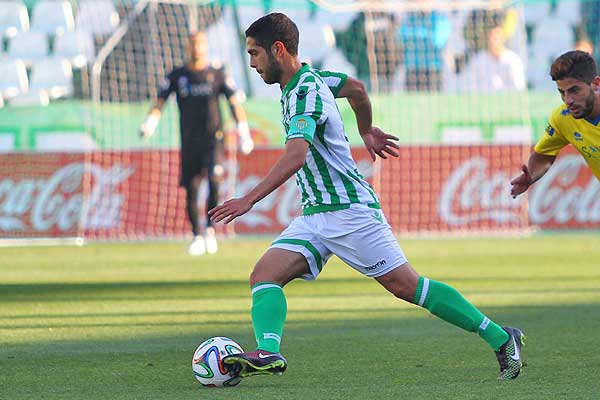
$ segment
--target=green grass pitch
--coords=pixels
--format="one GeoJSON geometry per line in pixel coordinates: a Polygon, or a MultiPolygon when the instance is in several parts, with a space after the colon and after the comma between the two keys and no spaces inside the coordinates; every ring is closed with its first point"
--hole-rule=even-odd
{"type": "Polygon", "coordinates": [[[591,235],[547,235],[524,238],[400,240],[409,260],[421,274],[453,285],[495,321],[523,328],[528,339],[523,351],[527,367],[517,381],[498,382],[496,357],[481,339],[440,321],[422,309],[395,299],[376,283],[332,258],[317,282],[293,281],[287,288],[288,314],[282,350],[290,365],[282,377],[256,377],[245,379],[237,388],[203,388],[195,380],[191,371],[191,357],[197,345],[209,336],[228,335],[248,350],[254,349],[247,278],[255,261],[269,244],[267,240],[239,240],[222,243],[219,255],[192,258],[186,255],[184,242],[92,244],[81,247],[33,247],[0,249],[0,399],[312,399],[600,399],[600,238],[591,235]]]}

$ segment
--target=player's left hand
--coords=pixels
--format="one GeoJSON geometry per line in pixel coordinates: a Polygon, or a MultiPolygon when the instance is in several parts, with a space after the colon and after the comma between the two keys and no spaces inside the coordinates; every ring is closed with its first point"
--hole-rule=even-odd
{"type": "Polygon", "coordinates": [[[254,147],[254,143],[251,137],[247,136],[249,137],[243,138],[241,140],[240,149],[244,155],[248,155],[249,154],[253,151],[254,147]]]}
{"type": "Polygon", "coordinates": [[[240,121],[237,125],[238,133],[240,140],[240,148],[243,154],[247,155],[251,153],[254,147],[254,143],[252,139],[249,127],[247,121],[240,121]]]}
{"type": "Polygon", "coordinates": [[[377,156],[383,159],[387,159],[386,153],[394,157],[398,157],[398,153],[393,149],[399,149],[399,145],[393,141],[399,140],[397,137],[387,134],[377,127],[373,127],[365,134],[361,135],[365,145],[373,161],[375,161],[377,156]]]}
{"type": "Polygon", "coordinates": [[[511,187],[511,195],[513,199],[523,193],[527,191],[529,187],[533,184],[532,178],[528,168],[526,165],[522,165],[521,169],[522,173],[517,177],[510,181],[511,187]]]}
{"type": "Polygon", "coordinates": [[[220,205],[208,211],[208,214],[212,222],[217,223],[224,220],[224,223],[227,224],[232,221],[239,216],[243,215],[251,209],[253,204],[245,198],[243,197],[241,198],[235,198],[231,199],[220,205]]]}

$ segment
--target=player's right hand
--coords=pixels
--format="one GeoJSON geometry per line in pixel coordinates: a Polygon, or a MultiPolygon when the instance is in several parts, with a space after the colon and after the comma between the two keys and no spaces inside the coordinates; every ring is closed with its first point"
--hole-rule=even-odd
{"type": "Polygon", "coordinates": [[[155,133],[160,118],[153,114],[148,114],[143,123],[141,124],[139,132],[140,137],[145,139],[151,136],[155,133]]]}
{"type": "Polygon", "coordinates": [[[510,182],[511,186],[511,196],[514,198],[528,190],[528,189],[533,183],[532,179],[527,166],[526,165],[522,165],[521,169],[523,173],[517,177],[510,182]]]}
{"type": "Polygon", "coordinates": [[[224,220],[225,225],[229,223],[239,216],[243,215],[249,211],[252,207],[253,203],[249,201],[245,196],[240,198],[235,198],[231,199],[220,205],[208,211],[208,215],[212,222],[217,223],[224,220]]]}
{"type": "Polygon", "coordinates": [[[383,159],[387,159],[387,154],[397,158],[399,155],[395,149],[399,149],[399,145],[394,142],[399,140],[397,137],[387,134],[377,127],[373,127],[366,133],[361,135],[366,148],[368,151],[373,161],[375,161],[377,156],[383,159]]]}

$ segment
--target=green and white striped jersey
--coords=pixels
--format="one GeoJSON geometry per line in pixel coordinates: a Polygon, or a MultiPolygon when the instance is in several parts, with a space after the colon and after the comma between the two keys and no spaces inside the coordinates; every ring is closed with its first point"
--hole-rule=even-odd
{"type": "Polygon", "coordinates": [[[351,203],[362,203],[374,208],[379,208],[379,201],[374,191],[358,171],[351,154],[349,142],[345,133],[343,123],[334,97],[345,84],[347,76],[342,73],[314,70],[304,63],[302,67],[283,89],[281,99],[283,122],[286,132],[286,141],[295,138],[304,138],[310,145],[304,165],[296,174],[296,182],[301,194],[303,215],[349,208],[351,203]]]}

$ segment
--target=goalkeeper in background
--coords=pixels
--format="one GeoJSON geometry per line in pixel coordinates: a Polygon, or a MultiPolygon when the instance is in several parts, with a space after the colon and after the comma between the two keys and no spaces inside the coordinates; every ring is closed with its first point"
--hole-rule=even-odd
{"type": "Polygon", "coordinates": [[[194,238],[188,249],[190,255],[201,255],[205,253],[215,253],[218,249],[214,228],[210,219],[206,217],[206,227],[200,227],[198,200],[199,186],[204,179],[208,180],[209,189],[206,210],[213,208],[218,204],[219,183],[224,172],[221,162],[224,157],[224,136],[222,130],[222,119],[219,106],[219,96],[223,95],[227,97],[234,117],[237,123],[241,149],[244,154],[249,154],[253,149],[254,145],[250,135],[245,113],[239,102],[234,82],[226,74],[223,67],[209,63],[208,54],[208,41],[204,32],[198,32],[190,35],[188,47],[189,59],[185,65],[175,69],[165,77],[160,86],[158,98],[140,128],[140,136],[144,138],[151,136],[155,131],[160,119],[162,109],[170,94],[175,91],[180,114],[181,156],[180,186],[186,189],[186,204],[187,214],[192,227],[194,238]]]}

